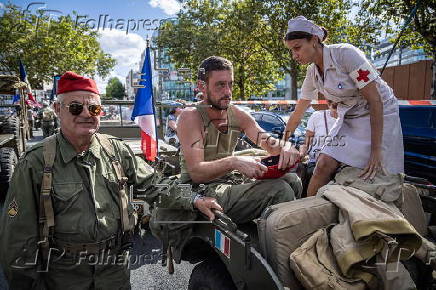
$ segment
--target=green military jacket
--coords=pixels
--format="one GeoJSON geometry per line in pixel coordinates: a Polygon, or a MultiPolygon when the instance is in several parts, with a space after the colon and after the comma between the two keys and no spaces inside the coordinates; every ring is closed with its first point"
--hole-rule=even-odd
{"type": "MultiPolygon", "coordinates": [[[[119,203],[119,186],[110,158],[94,135],[88,151],[77,154],[71,144],[62,135],[58,133],[56,155],[53,167],[52,198],[55,217],[54,238],[69,243],[91,243],[103,240],[121,231],[119,203]]],[[[39,226],[38,227],[39,200],[43,171],[43,141],[29,149],[19,161],[12,178],[0,220],[0,260],[8,280],[15,279],[19,277],[37,278],[36,265],[31,265],[37,255],[39,226]],[[28,261],[30,266],[26,268],[20,267],[16,268],[17,258],[21,264],[28,261]]],[[[116,137],[108,139],[113,145],[117,156],[121,163],[125,174],[128,179],[127,184],[133,185],[134,191],[144,196],[144,200],[151,205],[158,201],[158,207],[193,210],[191,199],[195,193],[182,191],[175,186],[168,188],[154,186],[162,180],[153,174],[153,170],[141,157],[136,157],[129,147],[116,137]]]]}

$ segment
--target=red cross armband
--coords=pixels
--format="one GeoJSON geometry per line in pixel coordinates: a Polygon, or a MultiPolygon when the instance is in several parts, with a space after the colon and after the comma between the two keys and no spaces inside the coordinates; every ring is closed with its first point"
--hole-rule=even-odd
{"type": "Polygon", "coordinates": [[[353,71],[349,74],[358,89],[362,89],[364,87],[379,76],[379,72],[369,63],[368,62],[364,62],[359,68],[353,71]]]}

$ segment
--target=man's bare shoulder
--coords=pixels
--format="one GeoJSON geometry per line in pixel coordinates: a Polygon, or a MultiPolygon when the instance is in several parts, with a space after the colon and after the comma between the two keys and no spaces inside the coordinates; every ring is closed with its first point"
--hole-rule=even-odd
{"type": "Polygon", "coordinates": [[[248,125],[251,125],[254,120],[250,113],[242,109],[237,106],[232,106],[232,108],[235,118],[239,121],[239,125],[242,127],[244,127],[248,125]]]}
{"type": "Polygon", "coordinates": [[[183,109],[178,118],[179,121],[184,120],[193,121],[197,119],[201,119],[200,113],[198,112],[197,108],[193,107],[188,107],[184,109],[183,109]]]}
{"type": "Polygon", "coordinates": [[[201,121],[201,117],[199,112],[198,111],[195,107],[188,107],[184,109],[183,110],[180,114],[177,121],[178,121],[178,126],[183,125],[181,124],[186,125],[191,126],[191,125],[201,121]]]}

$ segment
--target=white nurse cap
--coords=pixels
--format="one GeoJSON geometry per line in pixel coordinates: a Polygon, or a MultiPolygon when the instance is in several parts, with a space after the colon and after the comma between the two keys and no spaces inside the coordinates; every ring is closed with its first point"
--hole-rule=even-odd
{"type": "Polygon", "coordinates": [[[288,25],[287,34],[291,32],[299,31],[306,32],[310,34],[318,36],[318,38],[322,41],[325,35],[324,31],[317,25],[312,22],[312,21],[308,20],[303,16],[298,16],[288,21],[288,25]]]}

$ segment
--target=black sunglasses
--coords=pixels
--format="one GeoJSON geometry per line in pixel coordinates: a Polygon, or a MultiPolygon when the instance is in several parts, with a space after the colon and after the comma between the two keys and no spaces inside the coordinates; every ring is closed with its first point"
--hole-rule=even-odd
{"type": "MultiPolygon", "coordinates": [[[[74,102],[64,106],[67,108],[72,115],[76,116],[81,114],[83,110],[85,104],[79,103],[74,102]]],[[[95,117],[96,116],[100,115],[102,111],[102,106],[98,104],[89,104],[87,107],[90,114],[90,115],[95,117]]]]}

